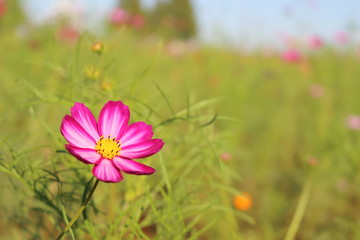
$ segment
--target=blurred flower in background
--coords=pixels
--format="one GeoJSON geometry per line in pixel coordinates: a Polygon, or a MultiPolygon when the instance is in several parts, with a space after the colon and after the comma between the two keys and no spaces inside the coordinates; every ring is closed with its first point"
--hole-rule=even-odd
{"type": "Polygon", "coordinates": [[[308,43],[309,47],[313,49],[318,49],[323,46],[324,43],[323,42],[322,38],[320,36],[314,35],[309,38],[308,43]]]}
{"type": "Polygon", "coordinates": [[[360,130],[360,116],[356,115],[351,115],[346,118],[346,124],[349,129],[356,130],[360,130]]]}
{"type": "Polygon", "coordinates": [[[131,16],[130,15],[127,11],[121,8],[117,8],[113,10],[110,15],[109,20],[111,23],[117,26],[121,26],[126,25],[129,21],[131,16]]]}
{"type": "Polygon", "coordinates": [[[144,27],[146,22],[144,17],[142,15],[138,14],[134,15],[133,15],[130,20],[130,25],[135,28],[140,28],[144,27]]]}
{"type": "Polygon", "coordinates": [[[220,154],[220,159],[224,161],[228,161],[232,160],[233,157],[231,153],[225,152],[224,152],[220,154]]]}
{"type": "Polygon", "coordinates": [[[241,194],[235,196],[233,200],[234,207],[239,210],[245,211],[250,209],[252,207],[253,203],[253,202],[252,198],[250,194],[246,192],[242,192],[241,194]]]}
{"type": "Polygon", "coordinates": [[[321,98],[324,94],[324,89],[322,85],[318,84],[314,84],[312,85],[311,85],[309,89],[309,93],[312,97],[317,98],[321,98]]]}
{"type": "Polygon", "coordinates": [[[5,0],[0,0],[0,17],[5,14],[7,10],[5,0]]]}
{"type": "Polygon", "coordinates": [[[349,37],[347,33],[343,32],[339,32],[335,35],[335,39],[338,43],[343,44],[344,44],[348,43],[349,39],[349,37]]]}
{"type": "Polygon", "coordinates": [[[309,157],[307,160],[308,164],[311,166],[316,166],[318,163],[318,159],[314,157],[309,157]]]}
{"type": "Polygon", "coordinates": [[[302,60],[302,56],[298,50],[294,48],[286,50],[282,53],[282,57],[283,61],[292,63],[296,63],[301,61],[302,60]]]}
{"type": "Polygon", "coordinates": [[[104,50],[104,46],[103,42],[97,42],[93,44],[91,48],[91,49],[94,53],[101,54],[102,54],[104,50]]]}
{"type": "Polygon", "coordinates": [[[64,26],[60,28],[57,33],[57,37],[59,41],[71,43],[75,43],[79,37],[80,36],[80,32],[75,28],[68,26],[64,26]]]}

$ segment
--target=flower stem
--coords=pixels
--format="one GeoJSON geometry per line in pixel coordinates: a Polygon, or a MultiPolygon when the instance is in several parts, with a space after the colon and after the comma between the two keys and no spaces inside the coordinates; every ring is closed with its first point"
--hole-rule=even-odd
{"type": "Polygon", "coordinates": [[[310,176],[306,181],[303,188],[298,204],[296,208],[295,213],[292,220],[289,228],[287,232],[284,240],[293,240],[298,230],[304,215],[310,196],[312,187],[312,179],[310,176]]]}
{"type": "Polygon", "coordinates": [[[96,181],[91,189],[89,194],[86,199],[83,203],[79,209],[76,213],[75,215],[63,230],[60,235],[56,238],[56,240],[60,240],[63,236],[71,227],[79,217],[82,213],[86,207],[92,196],[99,182],[99,181],[97,178],[96,181]]]}

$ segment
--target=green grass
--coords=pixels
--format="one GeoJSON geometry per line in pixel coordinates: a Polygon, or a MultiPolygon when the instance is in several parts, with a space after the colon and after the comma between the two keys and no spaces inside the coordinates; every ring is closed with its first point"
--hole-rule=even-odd
{"type": "Polygon", "coordinates": [[[100,183],[84,215],[77,221],[66,239],[282,239],[296,235],[296,239],[356,239],[360,236],[358,211],[360,207],[359,180],[359,132],[348,129],[344,123],[346,116],[360,113],[360,105],[357,98],[360,85],[359,59],[350,54],[339,55],[329,48],[307,57],[304,63],[296,64],[283,63],[277,56],[265,56],[259,53],[250,55],[204,46],[193,52],[180,56],[172,56],[167,52],[166,43],[156,39],[142,39],[125,29],[114,32],[102,39],[107,49],[101,57],[91,51],[91,45],[100,39],[85,33],[76,44],[66,43],[56,40],[53,29],[42,29],[21,40],[12,32],[6,32],[0,41],[0,47],[3,54],[0,64],[0,124],[0,158],[1,200],[0,239],[54,239],[73,216],[86,196],[85,187],[92,176],[91,167],[83,164],[65,151],[64,140],[59,131],[61,120],[75,102],[83,102],[96,114],[108,100],[123,100],[131,109],[131,121],[145,121],[153,125],[156,137],[164,139],[165,145],[161,153],[143,161],[158,170],[151,176],[125,175],[125,181],[115,184],[100,183]],[[255,201],[252,209],[245,213],[232,207],[233,196],[244,191],[250,193],[255,201]],[[320,98],[313,98],[308,89],[314,84],[322,84],[325,94],[320,98]],[[87,78],[85,69],[91,65],[102,71],[97,80],[87,78]],[[226,162],[219,157],[223,153],[231,153],[232,159],[226,162]],[[308,163],[308,158],[317,158],[317,163],[314,167],[308,163]],[[28,42],[37,41],[36,48],[28,42]]]}

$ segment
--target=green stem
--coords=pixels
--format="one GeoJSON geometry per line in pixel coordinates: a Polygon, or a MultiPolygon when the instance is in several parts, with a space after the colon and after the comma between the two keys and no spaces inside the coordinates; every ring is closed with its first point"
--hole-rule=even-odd
{"type": "Polygon", "coordinates": [[[304,185],[299,201],[299,202],[296,208],[295,213],[292,220],[284,240],[293,240],[295,237],[300,225],[304,215],[309,199],[312,187],[312,179],[313,178],[309,177],[304,185]]]}
{"type": "Polygon", "coordinates": [[[79,217],[82,213],[86,207],[92,196],[99,182],[99,181],[97,178],[96,181],[93,186],[89,194],[84,202],[76,213],[75,215],[63,230],[60,235],[56,238],[56,240],[60,240],[63,236],[71,227],[79,217]]]}

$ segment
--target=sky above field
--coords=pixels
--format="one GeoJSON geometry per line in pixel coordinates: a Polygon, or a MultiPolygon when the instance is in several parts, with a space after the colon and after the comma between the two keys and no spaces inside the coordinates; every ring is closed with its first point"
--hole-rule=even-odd
{"type": "MultiPolygon", "coordinates": [[[[283,38],[289,36],[294,36],[300,38],[304,38],[313,35],[319,35],[331,42],[336,34],[340,32],[348,32],[352,33],[359,39],[360,15],[358,11],[360,8],[360,0],[251,0],[192,0],[194,10],[198,25],[199,33],[199,38],[206,41],[234,45],[251,46],[271,43],[276,45],[283,38]]],[[[68,8],[67,2],[77,2],[90,17],[90,21],[95,22],[100,18],[108,13],[116,4],[117,0],[93,0],[89,1],[83,0],[61,0],[63,9],[68,8]],[[94,9],[96,9],[96,14],[93,13],[94,9]]],[[[35,21],[41,22],[54,8],[54,7],[60,0],[55,1],[35,0],[21,0],[28,10],[28,14],[35,21]]],[[[159,0],[142,0],[143,5],[150,8],[159,0]]]]}

